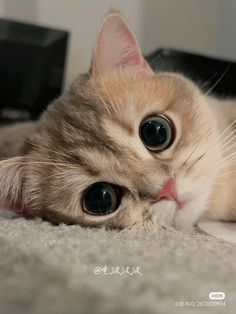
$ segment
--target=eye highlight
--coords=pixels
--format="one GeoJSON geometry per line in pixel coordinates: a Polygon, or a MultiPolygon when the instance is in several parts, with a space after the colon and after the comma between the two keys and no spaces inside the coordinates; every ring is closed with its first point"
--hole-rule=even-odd
{"type": "Polygon", "coordinates": [[[108,183],[99,182],[90,186],[86,191],[83,197],[83,210],[87,213],[93,215],[107,215],[117,210],[120,204],[121,200],[121,189],[118,187],[108,183]]]}
{"type": "Polygon", "coordinates": [[[169,119],[163,116],[152,116],[143,120],[140,126],[140,131],[139,129],[140,137],[143,143],[149,150],[154,151],[162,151],[166,149],[170,146],[173,141],[174,137],[174,131],[173,126],[169,119]]]}

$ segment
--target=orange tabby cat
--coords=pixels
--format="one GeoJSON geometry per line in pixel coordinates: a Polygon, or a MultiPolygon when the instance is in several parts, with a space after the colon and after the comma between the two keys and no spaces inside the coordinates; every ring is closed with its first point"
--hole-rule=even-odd
{"type": "Polygon", "coordinates": [[[236,104],[230,101],[222,102],[206,95],[192,82],[181,75],[170,73],[154,73],[143,57],[136,39],[130,28],[118,13],[110,13],[104,20],[96,41],[92,66],[90,72],[76,80],[68,91],[48,107],[39,120],[34,131],[27,139],[21,156],[8,159],[0,162],[0,202],[2,206],[20,213],[25,216],[39,216],[54,222],[76,223],[87,226],[106,226],[112,228],[124,228],[134,226],[156,227],[172,225],[182,227],[196,223],[202,215],[215,219],[236,220],[236,183],[234,179],[235,164],[234,125],[236,114],[236,104]]]}

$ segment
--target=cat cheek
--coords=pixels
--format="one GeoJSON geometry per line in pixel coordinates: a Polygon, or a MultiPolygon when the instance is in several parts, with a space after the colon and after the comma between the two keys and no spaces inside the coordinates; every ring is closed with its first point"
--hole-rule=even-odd
{"type": "Polygon", "coordinates": [[[166,200],[167,201],[161,201],[150,207],[149,211],[151,215],[151,219],[154,223],[154,227],[167,227],[172,225],[175,213],[176,213],[176,206],[174,202],[166,200]]]}

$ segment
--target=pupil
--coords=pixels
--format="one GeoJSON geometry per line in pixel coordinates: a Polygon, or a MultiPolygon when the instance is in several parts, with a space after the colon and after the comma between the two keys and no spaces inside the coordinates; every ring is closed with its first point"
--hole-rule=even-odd
{"type": "Polygon", "coordinates": [[[117,197],[115,192],[112,187],[109,186],[105,184],[100,183],[93,185],[87,193],[84,200],[85,208],[90,212],[97,215],[102,215],[111,213],[113,211],[117,204],[117,197]]]}
{"type": "Polygon", "coordinates": [[[149,121],[145,123],[144,124],[142,127],[143,140],[144,140],[146,145],[150,147],[156,147],[160,146],[166,142],[167,138],[167,131],[165,127],[161,122],[157,121],[149,121]]]}

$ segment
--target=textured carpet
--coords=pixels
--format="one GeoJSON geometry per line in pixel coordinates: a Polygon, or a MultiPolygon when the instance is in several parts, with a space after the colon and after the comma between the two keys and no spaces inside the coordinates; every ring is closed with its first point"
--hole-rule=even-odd
{"type": "Polygon", "coordinates": [[[164,230],[153,232],[146,232],[142,230],[125,231],[120,233],[101,229],[88,229],[77,226],[54,226],[41,220],[29,221],[20,218],[14,219],[0,218],[0,314],[82,313],[215,313],[235,314],[236,304],[236,246],[230,243],[219,240],[206,235],[191,232],[187,234],[164,230]],[[209,306],[209,294],[213,291],[221,291],[225,293],[225,305],[219,306],[209,306]],[[103,274],[112,272],[111,267],[134,267],[135,272],[132,276],[128,274],[103,274]],[[189,306],[183,302],[184,306],[177,306],[176,302],[183,301],[192,302],[189,306]],[[95,275],[94,270],[99,271],[99,267],[104,269],[95,275]],[[208,305],[200,306],[200,300],[208,305]]]}

